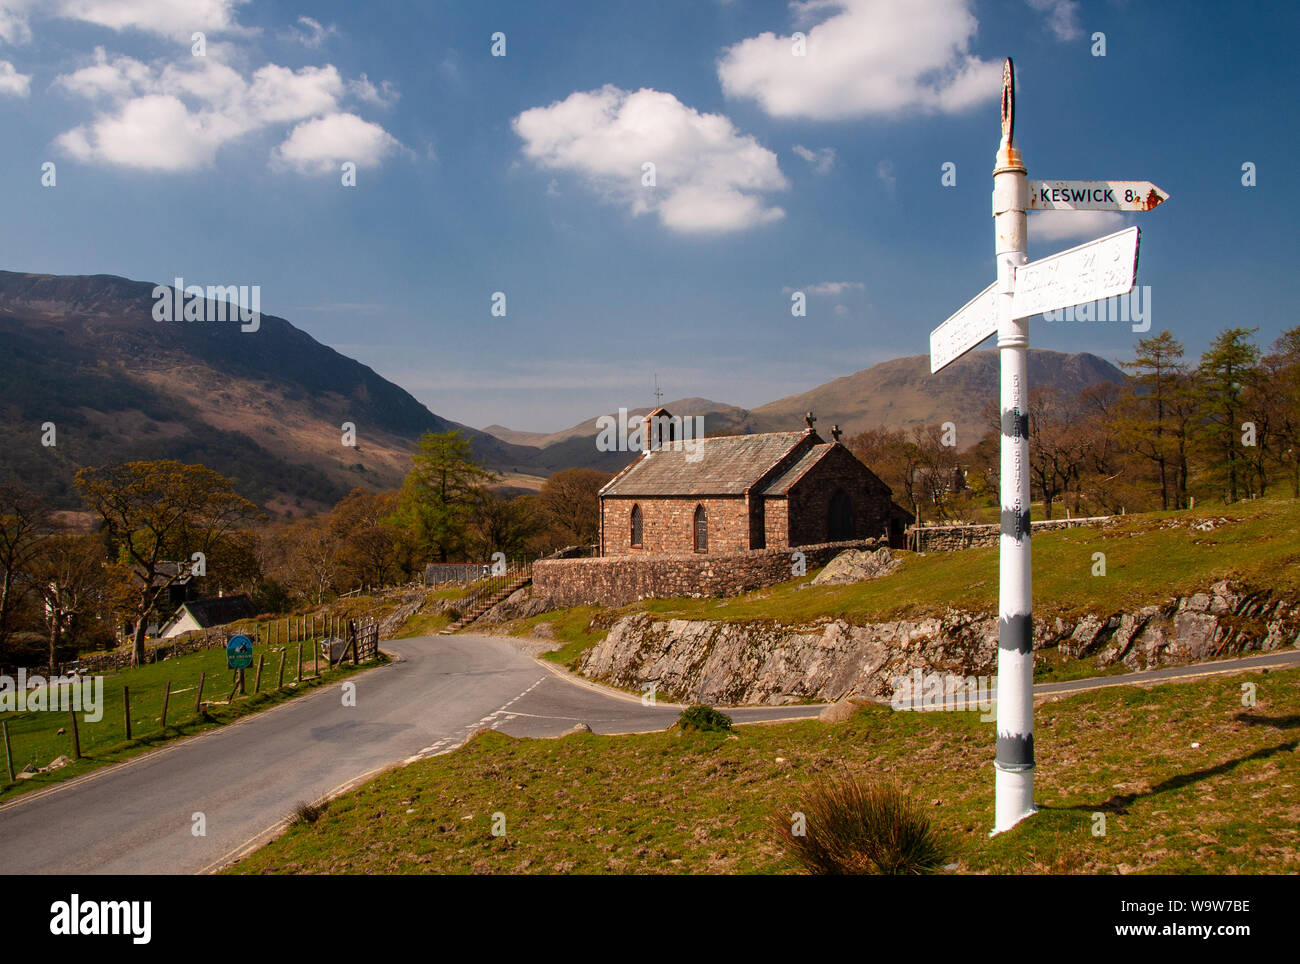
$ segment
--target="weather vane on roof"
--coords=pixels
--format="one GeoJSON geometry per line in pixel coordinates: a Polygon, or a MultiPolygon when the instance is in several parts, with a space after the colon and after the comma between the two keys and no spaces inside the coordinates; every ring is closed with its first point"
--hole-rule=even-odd
{"type": "Polygon", "coordinates": [[[657,375],[657,372],[655,375],[655,388],[654,392],[657,408],[661,403],[663,393],[659,386],[657,375]]]}

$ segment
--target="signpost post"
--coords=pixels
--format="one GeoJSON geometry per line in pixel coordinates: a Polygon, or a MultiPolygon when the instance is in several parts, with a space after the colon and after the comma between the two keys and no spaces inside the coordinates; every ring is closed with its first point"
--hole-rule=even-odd
{"type": "Polygon", "coordinates": [[[994,833],[1003,832],[1034,812],[1034,790],[1032,581],[1027,382],[1028,321],[1032,315],[1127,293],[1136,281],[1139,229],[1132,227],[1030,264],[1027,260],[1027,213],[1028,209],[1150,211],[1169,197],[1149,181],[1030,181],[1015,139],[1014,67],[1009,57],[1004,64],[1001,110],[1001,139],[993,173],[996,281],[931,333],[931,371],[935,373],[995,333],[998,337],[1001,379],[1001,508],[997,714],[994,833]]]}

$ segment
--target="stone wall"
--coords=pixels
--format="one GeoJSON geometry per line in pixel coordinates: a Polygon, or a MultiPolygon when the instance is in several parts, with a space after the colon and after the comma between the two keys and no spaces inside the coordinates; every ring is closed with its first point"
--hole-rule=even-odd
{"type": "MultiPolygon", "coordinates": [[[[1000,524],[945,526],[921,526],[908,529],[907,548],[920,552],[950,551],[976,547],[998,546],[1000,537],[1000,524]]],[[[1036,521],[1031,522],[1032,533],[1078,527],[1104,525],[1112,516],[1036,521]]]]}
{"type": "Polygon", "coordinates": [[[540,560],[533,564],[533,594],[557,607],[591,604],[619,606],[644,598],[730,596],[792,579],[792,552],[803,552],[808,571],[824,565],[838,553],[850,548],[876,549],[885,543],[871,540],[801,546],[796,550],[780,548],[721,554],[684,553],[641,557],[627,555],[576,559],[540,560]]]}

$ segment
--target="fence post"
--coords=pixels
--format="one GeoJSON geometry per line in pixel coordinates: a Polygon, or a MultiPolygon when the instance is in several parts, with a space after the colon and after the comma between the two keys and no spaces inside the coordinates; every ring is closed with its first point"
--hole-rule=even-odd
{"type": "Polygon", "coordinates": [[[196,692],[195,705],[195,715],[199,714],[200,710],[205,679],[205,671],[201,670],[196,692]]]}
{"type": "MultiPolygon", "coordinates": [[[[166,683],[163,701],[162,705],[161,720],[160,719],[162,729],[165,730],[167,713],[171,687],[171,682],[169,679],[166,683]]],[[[75,725],[75,716],[74,723],[75,725]]]]}
{"type": "Polygon", "coordinates": [[[0,726],[3,730],[3,740],[5,749],[8,778],[9,782],[13,783],[16,779],[13,765],[9,731],[8,725],[8,721],[0,721],[0,726]]]}
{"type": "Polygon", "coordinates": [[[255,677],[255,694],[259,693],[262,676],[264,658],[265,654],[259,654],[258,662],[255,677]]]}
{"type": "MultiPolygon", "coordinates": [[[[313,648],[313,676],[319,679],[319,659],[320,651],[323,641],[317,641],[313,648]]],[[[328,631],[326,635],[328,638],[328,631]]]]}
{"type": "Polygon", "coordinates": [[[279,665],[277,689],[282,689],[284,684],[284,672],[287,650],[285,647],[280,647],[281,657],[279,665]]]}
{"type": "Polygon", "coordinates": [[[129,686],[123,686],[124,712],[125,729],[127,741],[132,739],[129,694],[129,686]]]}
{"type": "Polygon", "coordinates": [[[302,649],[303,645],[300,639],[298,644],[297,655],[297,671],[296,682],[300,683],[302,679],[302,649]]]}

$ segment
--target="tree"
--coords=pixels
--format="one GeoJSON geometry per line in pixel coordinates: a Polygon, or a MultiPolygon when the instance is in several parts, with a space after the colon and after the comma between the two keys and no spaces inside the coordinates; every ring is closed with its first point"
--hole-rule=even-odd
{"type": "Polygon", "coordinates": [[[1239,448],[1239,436],[1243,430],[1239,421],[1243,408],[1243,393],[1256,375],[1260,357],[1259,349],[1248,339],[1258,330],[1236,327],[1223,330],[1203,355],[1198,368],[1203,438],[1210,455],[1211,467],[1225,487],[1224,495],[1229,504],[1238,500],[1243,458],[1239,448]]]}
{"type": "Polygon", "coordinates": [[[0,652],[2,652],[9,633],[10,616],[27,590],[21,580],[29,565],[40,550],[40,546],[50,527],[49,507],[40,497],[16,485],[0,483],[0,652]]]}
{"type": "Polygon", "coordinates": [[[444,562],[464,551],[468,530],[473,518],[473,507],[481,496],[481,490],[497,478],[472,458],[470,442],[457,430],[443,433],[425,433],[412,457],[413,467],[406,477],[400,497],[397,515],[429,559],[444,562]]]}
{"type": "Polygon", "coordinates": [[[595,544],[599,535],[600,516],[599,491],[613,478],[612,474],[591,469],[574,468],[560,471],[548,478],[537,495],[539,507],[565,544],[583,546],[595,544]]]}
{"type": "Polygon", "coordinates": [[[1272,456],[1287,475],[1293,498],[1300,498],[1300,326],[1286,331],[1273,345],[1261,364],[1264,394],[1273,409],[1270,425],[1272,456]]]}
{"type": "Polygon", "coordinates": [[[339,573],[344,579],[358,586],[383,585],[392,577],[397,562],[398,532],[388,520],[397,511],[397,496],[392,493],[371,493],[357,487],[336,505],[330,516],[330,527],[339,544],[335,558],[339,573]]]}
{"type": "Polygon", "coordinates": [[[282,554],[277,571],[282,572],[285,584],[297,595],[319,605],[328,593],[337,588],[338,568],[337,557],[342,542],[325,518],[304,518],[291,524],[280,539],[282,554]]]}
{"type": "Polygon", "coordinates": [[[490,490],[484,490],[474,508],[474,542],[479,558],[489,558],[494,552],[501,552],[509,559],[518,559],[524,555],[530,539],[540,531],[545,520],[536,505],[537,497],[526,495],[508,498],[490,490]]]}
{"type": "Polygon", "coordinates": [[[1133,451],[1154,463],[1159,481],[1162,509],[1168,509],[1170,504],[1172,445],[1176,443],[1168,423],[1173,413],[1180,375],[1186,370],[1181,361],[1185,347],[1166,329],[1156,336],[1139,340],[1134,361],[1121,363],[1123,367],[1134,373],[1130,384],[1136,389],[1130,395],[1118,422],[1118,432],[1132,447],[1133,451]]]}
{"type": "Polygon", "coordinates": [[[131,565],[141,582],[136,602],[133,659],[136,665],[142,665],[149,617],[168,588],[188,569],[193,552],[210,553],[219,540],[239,525],[263,517],[255,505],[237,493],[231,480],[202,465],[188,465],[172,460],[131,462],[109,467],[85,467],[76,474],[75,482],[87,507],[100,516],[108,541],[124,563],[131,565]],[[171,572],[167,562],[180,562],[177,572],[171,572]]]}
{"type": "Polygon", "coordinates": [[[67,633],[76,633],[82,620],[91,615],[103,612],[110,592],[106,565],[108,561],[103,543],[93,535],[75,534],[58,534],[44,540],[40,551],[32,565],[32,581],[43,602],[43,614],[49,642],[49,664],[51,676],[56,672],[58,649],[67,633]]]}

